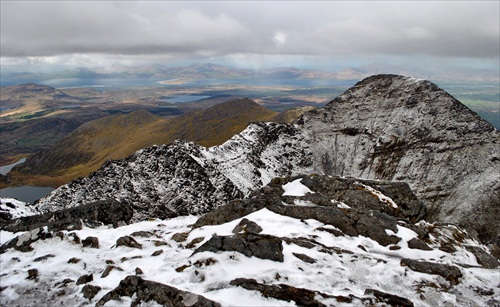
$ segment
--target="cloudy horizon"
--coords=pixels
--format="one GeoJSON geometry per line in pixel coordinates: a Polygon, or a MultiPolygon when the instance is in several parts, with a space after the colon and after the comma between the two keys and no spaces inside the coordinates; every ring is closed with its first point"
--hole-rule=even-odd
{"type": "Polygon", "coordinates": [[[268,1],[231,2],[213,1],[121,1],[116,2],[30,1],[1,1],[1,67],[11,69],[31,67],[98,67],[111,69],[117,66],[130,66],[151,63],[170,65],[209,62],[243,68],[298,67],[302,68],[329,69],[380,63],[413,67],[428,65],[428,69],[461,68],[474,68],[498,71],[500,63],[500,5],[498,1],[420,1],[416,2],[342,1],[268,1]]]}

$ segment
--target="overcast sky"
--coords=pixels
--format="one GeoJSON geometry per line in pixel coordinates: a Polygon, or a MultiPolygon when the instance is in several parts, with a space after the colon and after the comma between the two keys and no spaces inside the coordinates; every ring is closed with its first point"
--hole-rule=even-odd
{"type": "Polygon", "coordinates": [[[1,67],[23,67],[28,63],[35,66],[53,65],[96,66],[131,65],[157,62],[169,65],[184,64],[191,62],[211,62],[249,68],[260,68],[276,66],[290,66],[316,68],[336,68],[383,62],[389,64],[422,66],[476,67],[498,70],[500,49],[500,1],[383,1],[343,1],[234,1],[116,1],[1,1],[1,67]]]}

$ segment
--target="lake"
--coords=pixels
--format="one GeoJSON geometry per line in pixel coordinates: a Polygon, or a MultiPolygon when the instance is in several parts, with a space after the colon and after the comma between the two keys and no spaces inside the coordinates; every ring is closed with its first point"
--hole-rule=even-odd
{"type": "Polygon", "coordinates": [[[0,166],[0,174],[5,175],[9,172],[10,172],[13,167],[20,164],[25,162],[26,160],[26,158],[23,158],[14,163],[3,166],[0,166]]]}
{"type": "MultiPolygon", "coordinates": [[[[51,187],[41,187],[23,186],[18,187],[12,187],[8,188],[0,189],[0,198],[14,198],[24,202],[31,203],[52,192],[55,189],[51,187]]],[[[11,164],[0,167],[0,174],[5,175],[15,166],[25,162],[27,158],[23,158],[16,162],[11,164]]]]}
{"type": "Polygon", "coordinates": [[[82,87],[89,88],[93,88],[96,90],[104,90],[129,87],[141,87],[145,86],[152,87],[198,87],[220,85],[237,85],[260,86],[296,86],[300,87],[323,86],[351,86],[355,84],[356,80],[315,79],[272,78],[234,78],[220,79],[216,78],[210,79],[198,79],[192,80],[179,84],[159,84],[166,79],[154,78],[144,78],[140,79],[136,78],[72,78],[50,79],[10,79],[0,78],[0,83],[2,86],[23,84],[29,82],[46,85],[61,89],[68,88],[78,88],[82,87]]]}
{"type": "Polygon", "coordinates": [[[161,99],[159,99],[160,101],[172,103],[181,103],[192,102],[204,99],[211,97],[212,96],[200,95],[180,95],[182,96],[170,97],[164,97],[161,99]]]}
{"type": "Polygon", "coordinates": [[[0,189],[0,198],[14,198],[21,201],[28,203],[32,203],[44,196],[47,195],[55,189],[51,187],[41,187],[23,186],[18,187],[13,187],[2,189],[0,189]]]}

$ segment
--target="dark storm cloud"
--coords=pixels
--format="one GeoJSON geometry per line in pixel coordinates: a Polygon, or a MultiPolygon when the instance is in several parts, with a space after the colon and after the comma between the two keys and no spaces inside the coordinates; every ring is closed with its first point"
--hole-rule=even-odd
{"type": "Polygon", "coordinates": [[[226,48],[230,49],[237,39],[248,34],[246,29],[236,20],[229,16],[222,14],[210,17],[197,10],[181,9],[171,10],[162,3],[106,2],[8,2],[2,4],[2,56],[45,56],[76,53],[144,54],[167,53],[192,53],[216,51],[226,48]]]}
{"type": "Polygon", "coordinates": [[[289,1],[252,2],[178,1],[135,2],[61,1],[48,2],[2,1],[1,6],[1,51],[3,64],[17,57],[50,57],[67,59],[71,56],[93,55],[110,58],[118,58],[126,55],[179,57],[237,57],[242,55],[263,56],[275,55],[280,56],[403,56],[425,55],[430,56],[498,60],[500,50],[499,33],[499,1],[466,1],[366,2],[301,2],[289,1]]]}

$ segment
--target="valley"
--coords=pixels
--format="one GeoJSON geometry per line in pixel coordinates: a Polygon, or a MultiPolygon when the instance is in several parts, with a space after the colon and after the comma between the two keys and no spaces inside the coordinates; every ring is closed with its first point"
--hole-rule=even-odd
{"type": "Polygon", "coordinates": [[[69,88],[57,89],[47,86],[32,84],[19,85],[1,87],[0,137],[0,165],[7,165],[41,150],[45,150],[57,140],[68,134],[84,123],[93,120],[112,115],[122,115],[138,110],[144,110],[167,119],[193,111],[204,109],[217,104],[238,98],[250,97],[265,108],[279,112],[301,105],[323,106],[334,96],[346,90],[346,86],[305,87],[281,86],[249,86],[242,84],[235,84],[180,86],[164,86],[134,87],[107,89],[99,88],[69,88]],[[178,102],[179,96],[183,102],[178,102]]]}

